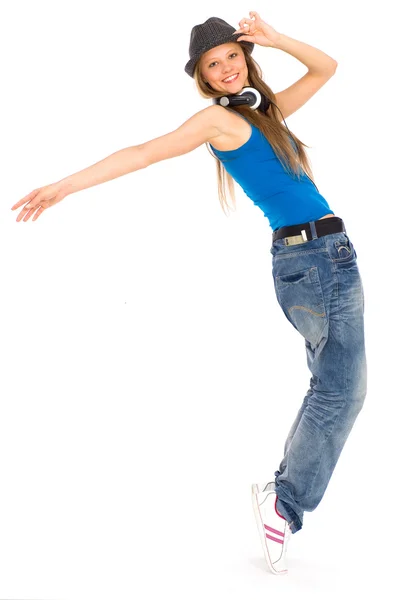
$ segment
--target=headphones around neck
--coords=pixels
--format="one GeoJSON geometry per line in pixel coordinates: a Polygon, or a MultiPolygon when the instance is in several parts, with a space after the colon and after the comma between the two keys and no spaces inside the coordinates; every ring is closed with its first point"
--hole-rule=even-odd
{"type": "Polygon", "coordinates": [[[229,106],[248,105],[251,109],[255,110],[259,107],[265,113],[270,106],[271,102],[266,96],[261,94],[258,90],[252,87],[244,87],[241,91],[236,94],[227,95],[217,98],[213,98],[213,104],[219,104],[225,107],[229,106]]]}
{"type": "MultiPolygon", "coordinates": [[[[227,95],[212,99],[214,104],[218,104],[224,107],[244,105],[248,105],[251,109],[255,110],[259,108],[265,114],[271,103],[278,109],[281,114],[287,130],[290,136],[294,139],[278,106],[266,96],[253,87],[244,87],[241,91],[236,94],[227,95]]],[[[316,188],[318,192],[317,186],[312,182],[316,188]]],[[[311,180],[306,173],[305,173],[310,180],[311,180]]]]}

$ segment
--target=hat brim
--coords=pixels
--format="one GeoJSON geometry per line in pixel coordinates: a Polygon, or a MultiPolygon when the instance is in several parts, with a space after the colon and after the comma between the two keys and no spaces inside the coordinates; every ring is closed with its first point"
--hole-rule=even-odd
{"type": "Polygon", "coordinates": [[[242,40],[237,42],[237,38],[244,34],[238,33],[235,34],[227,35],[226,38],[221,38],[218,44],[212,43],[208,44],[203,47],[199,49],[195,56],[190,59],[185,66],[185,71],[189,76],[193,77],[196,64],[203,54],[209,50],[219,45],[226,43],[232,42],[236,42],[240,44],[246,46],[249,50],[251,54],[254,48],[254,43],[242,40]]]}

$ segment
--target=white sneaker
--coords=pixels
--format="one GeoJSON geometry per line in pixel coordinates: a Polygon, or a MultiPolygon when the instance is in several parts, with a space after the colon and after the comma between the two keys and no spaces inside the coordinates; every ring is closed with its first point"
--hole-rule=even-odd
{"type": "Polygon", "coordinates": [[[287,545],[291,535],[291,531],[288,523],[284,517],[278,513],[276,507],[277,495],[275,491],[275,482],[271,482],[266,484],[252,484],[252,492],[253,506],[257,524],[264,553],[267,563],[271,571],[275,574],[287,574],[288,570],[286,564],[286,555],[287,545]]]}

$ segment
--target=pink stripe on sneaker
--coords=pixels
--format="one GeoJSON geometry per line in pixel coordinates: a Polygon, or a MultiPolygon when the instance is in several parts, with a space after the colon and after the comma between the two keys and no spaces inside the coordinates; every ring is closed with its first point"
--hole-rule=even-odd
{"type": "Polygon", "coordinates": [[[277,542],[281,544],[283,544],[283,540],[275,538],[267,533],[266,532],[266,537],[271,540],[277,542]]]}
{"type": "Polygon", "coordinates": [[[277,506],[278,496],[276,496],[275,503],[275,510],[279,517],[282,517],[280,518],[285,519],[285,517],[278,511],[277,506]]]}
{"type": "Polygon", "coordinates": [[[284,533],[277,530],[271,527],[264,524],[264,527],[271,532],[281,536],[284,537],[284,533]]]}

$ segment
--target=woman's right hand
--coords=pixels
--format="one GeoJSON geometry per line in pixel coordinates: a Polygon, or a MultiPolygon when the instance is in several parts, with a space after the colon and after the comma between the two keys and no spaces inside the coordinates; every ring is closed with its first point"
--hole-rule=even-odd
{"type": "Polygon", "coordinates": [[[40,188],[34,190],[14,205],[10,210],[15,210],[25,204],[24,208],[22,209],[17,218],[17,222],[23,220],[25,223],[34,214],[32,221],[34,221],[48,208],[59,202],[67,196],[70,192],[66,183],[61,181],[56,183],[40,188]]]}

